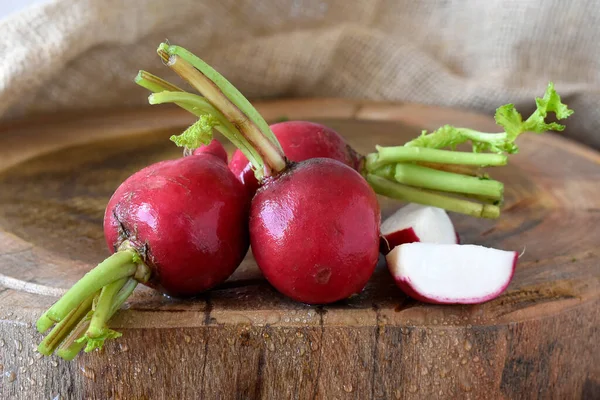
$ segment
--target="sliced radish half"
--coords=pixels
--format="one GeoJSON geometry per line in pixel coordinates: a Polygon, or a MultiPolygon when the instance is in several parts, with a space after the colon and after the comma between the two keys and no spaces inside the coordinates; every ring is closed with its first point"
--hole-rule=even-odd
{"type": "Polygon", "coordinates": [[[412,203],[402,207],[384,221],[381,226],[381,234],[383,237],[381,248],[382,253],[386,254],[395,247],[403,243],[422,242],[446,244],[455,244],[459,243],[459,237],[455,230],[451,220],[444,209],[412,203]]]}
{"type": "Polygon", "coordinates": [[[511,281],[518,258],[518,253],[513,251],[507,251],[473,245],[418,243],[408,243],[395,247],[386,257],[388,267],[398,286],[409,296],[424,302],[438,304],[473,304],[482,303],[497,297],[504,291],[511,281]]]}

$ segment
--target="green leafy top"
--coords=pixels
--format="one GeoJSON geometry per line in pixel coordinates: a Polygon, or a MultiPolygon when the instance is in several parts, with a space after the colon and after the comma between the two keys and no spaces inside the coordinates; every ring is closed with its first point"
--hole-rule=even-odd
{"type": "Polygon", "coordinates": [[[496,109],[495,118],[496,123],[504,128],[504,133],[486,133],[466,128],[460,128],[449,125],[445,125],[433,132],[423,131],[419,137],[405,144],[408,147],[420,147],[441,149],[447,147],[454,149],[457,145],[470,141],[474,152],[482,152],[487,151],[495,153],[507,153],[512,154],[518,152],[518,147],[514,142],[519,135],[526,132],[542,133],[548,131],[563,131],[565,126],[554,122],[548,123],[545,120],[549,112],[553,112],[558,120],[562,120],[573,114],[572,110],[562,103],[560,97],[554,88],[554,84],[550,81],[543,98],[536,98],[536,109],[531,116],[524,121],[520,113],[515,109],[514,104],[506,104],[496,109]]]}
{"type": "Polygon", "coordinates": [[[188,149],[193,150],[198,148],[202,145],[208,145],[213,137],[213,128],[220,124],[217,118],[210,114],[202,114],[194,124],[189,127],[182,133],[178,135],[174,135],[169,138],[179,147],[185,147],[188,149]]]}

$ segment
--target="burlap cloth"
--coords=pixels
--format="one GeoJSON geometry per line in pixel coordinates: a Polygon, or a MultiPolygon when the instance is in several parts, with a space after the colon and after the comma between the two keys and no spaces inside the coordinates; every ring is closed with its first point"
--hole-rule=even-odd
{"type": "Polygon", "coordinates": [[[450,0],[446,1],[372,0],[353,1],[349,0],[55,0],[24,10],[1,21],[0,118],[14,118],[33,112],[140,104],[147,103],[147,93],[131,82],[139,69],[145,69],[180,83],[156,57],[155,48],[163,40],[186,47],[214,66],[250,97],[341,96],[382,100],[397,100],[469,108],[490,113],[501,104],[513,102],[525,112],[531,111],[534,97],[542,95],[548,81],[552,79],[563,98],[576,113],[567,121],[567,135],[600,148],[599,82],[600,74],[600,0],[532,0],[450,0]]]}

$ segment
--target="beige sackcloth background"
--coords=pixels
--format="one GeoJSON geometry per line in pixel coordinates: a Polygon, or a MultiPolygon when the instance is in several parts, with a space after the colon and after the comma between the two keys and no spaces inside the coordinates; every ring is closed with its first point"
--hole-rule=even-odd
{"type": "Polygon", "coordinates": [[[535,96],[541,96],[549,79],[554,81],[559,92],[575,113],[568,121],[566,134],[580,141],[600,148],[600,0],[446,0],[359,0],[51,0],[41,4],[30,6],[1,20],[0,119],[17,118],[36,112],[146,104],[148,93],[131,82],[139,69],[146,69],[181,85],[180,80],[162,65],[155,52],[157,45],[165,39],[189,49],[211,64],[251,98],[324,96],[406,101],[466,108],[491,113],[501,104],[514,102],[523,114],[531,112],[535,96]]]}

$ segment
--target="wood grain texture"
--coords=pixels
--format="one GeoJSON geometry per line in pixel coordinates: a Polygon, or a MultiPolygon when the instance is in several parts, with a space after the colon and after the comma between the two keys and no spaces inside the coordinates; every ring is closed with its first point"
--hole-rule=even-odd
{"type": "MultiPolygon", "coordinates": [[[[557,135],[525,135],[519,142],[521,150],[507,167],[492,171],[494,177],[507,183],[506,204],[499,221],[483,221],[451,214],[464,242],[524,251],[513,281],[502,297],[478,306],[435,306],[422,304],[404,296],[395,286],[382,262],[361,295],[327,307],[312,307],[287,300],[268,285],[259,272],[250,254],[229,281],[194,300],[171,300],[141,287],[111,324],[124,335],[100,352],[82,355],[72,362],[40,356],[34,349],[41,337],[33,327],[34,320],[66,289],[108,254],[103,241],[102,217],[108,197],[128,175],[151,162],[179,156],[179,151],[168,143],[168,136],[194,122],[188,114],[173,107],[145,108],[86,115],[57,115],[0,126],[0,398],[49,399],[187,398],[252,399],[418,399],[445,398],[486,399],[600,399],[600,299],[600,155],[557,135]]],[[[367,153],[375,144],[388,145],[401,144],[422,130],[448,123],[488,130],[496,129],[491,118],[462,111],[415,105],[324,99],[257,103],[259,110],[270,122],[281,117],[322,121],[338,130],[357,150],[367,153]]],[[[381,198],[384,218],[402,204],[381,198]]]]}

